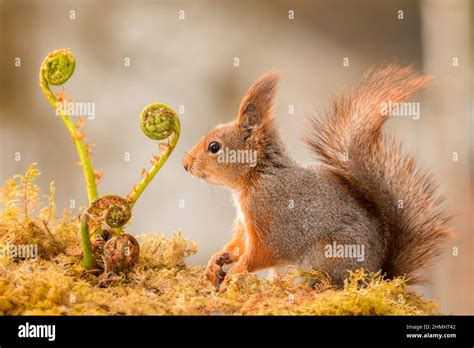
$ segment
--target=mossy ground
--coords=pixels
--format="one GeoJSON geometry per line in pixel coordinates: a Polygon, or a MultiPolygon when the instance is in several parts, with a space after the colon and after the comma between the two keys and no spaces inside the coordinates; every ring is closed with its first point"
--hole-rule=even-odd
{"type": "Polygon", "coordinates": [[[85,271],[81,264],[81,245],[78,220],[66,212],[56,219],[53,185],[45,208],[35,215],[40,203],[40,192],[33,179],[40,173],[32,166],[24,176],[18,176],[8,181],[2,192],[3,207],[0,213],[0,245],[36,244],[39,255],[37,260],[6,257],[0,258],[0,314],[7,315],[413,315],[436,314],[437,306],[434,302],[424,300],[410,289],[401,277],[390,281],[384,280],[377,274],[370,274],[362,270],[352,273],[347,280],[343,290],[334,289],[325,275],[317,272],[307,272],[290,274],[271,281],[259,279],[254,274],[242,274],[234,277],[225,293],[219,293],[202,277],[203,266],[185,265],[185,258],[197,252],[197,244],[186,239],[179,233],[175,233],[170,239],[160,235],[147,235],[138,237],[141,244],[141,253],[139,263],[130,274],[117,276],[107,282],[85,271]],[[304,275],[306,280],[297,282],[297,275],[304,275]]]}

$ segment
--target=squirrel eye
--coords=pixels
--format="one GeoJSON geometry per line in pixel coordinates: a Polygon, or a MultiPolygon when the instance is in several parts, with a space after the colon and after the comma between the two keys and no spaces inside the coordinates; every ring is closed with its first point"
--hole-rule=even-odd
{"type": "Polygon", "coordinates": [[[208,151],[210,151],[212,153],[216,153],[221,149],[221,145],[220,143],[216,141],[213,141],[209,143],[208,147],[208,151]]]}

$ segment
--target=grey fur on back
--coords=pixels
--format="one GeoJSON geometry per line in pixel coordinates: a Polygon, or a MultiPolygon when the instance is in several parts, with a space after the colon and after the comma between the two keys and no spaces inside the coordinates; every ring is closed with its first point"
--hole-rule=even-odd
{"type": "Polygon", "coordinates": [[[381,222],[343,185],[327,166],[322,164],[303,166],[289,160],[284,168],[273,168],[272,172],[264,174],[260,177],[259,184],[249,196],[247,203],[251,211],[259,211],[258,215],[253,217],[255,225],[259,227],[260,235],[282,263],[295,264],[305,268],[313,268],[328,273],[336,284],[341,285],[346,277],[348,269],[354,270],[361,267],[374,271],[379,270],[382,266],[386,250],[387,239],[385,235],[377,231],[383,230],[381,222]],[[337,245],[364,245],[363,262],[353,257],[326,257],[325,249],[333,246],[334,241],[337,245]],[[275,218],[268,222],[268,216],[275,218]]]}

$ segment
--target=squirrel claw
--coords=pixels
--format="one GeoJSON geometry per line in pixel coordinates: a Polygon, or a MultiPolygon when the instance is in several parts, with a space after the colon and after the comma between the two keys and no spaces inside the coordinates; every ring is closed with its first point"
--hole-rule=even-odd
{"type": "Polygon", "coordinates": [[[224,280],[227,273],[223,270],[221,266],[220,265],[216,272],[214,273],[215,277],[215,286],[217,291],[219,291],[220,287],[224,280]]]}
{"type": "Polygon", "coordinates": [[[226,272],[222,270],[222,268],[216,272],[217,282],[217,287],[221,286],[220,285],[224,280],[227,273],[226,272]]]}
{"type": "Polygon", "coordinates": [[[232,262],[228,253],[226,252],[224,253],[218,257],[215,263],[219,266],[221,267],[225,264],[228,264],[232,262]]]}

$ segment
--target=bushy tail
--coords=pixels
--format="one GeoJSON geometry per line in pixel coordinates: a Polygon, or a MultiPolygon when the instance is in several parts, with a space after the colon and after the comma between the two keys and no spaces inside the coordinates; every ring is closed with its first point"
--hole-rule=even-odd
{"type": "Polygon", "coordinates": [[[337,174],[354,189],[372,204],[383,219],[389,232],[388,250],[382,271],[389,277],[404,275],[413,283],[425,280],[419,275],[420,270],[430,265],[441,252],[441,244],[450,237],[451,230],[447,227],[448,219],[440,209],[440,200],[436,195],[437,184],[429,173],[417,169],[413,156],[403,154],[399,142],[381,132],[383,124],[390,117],[381,115],[389,103],[399,103],[424,87],[431,78],[415,73],[411,66],[403,67],[390,65],[384,68],[369,71],[355,88],[347,90],[335,98],[331,110],[319,118],[311,118],[311,129],[305,136],[305,142],[318,160],[332,167],[337,174]]]}

